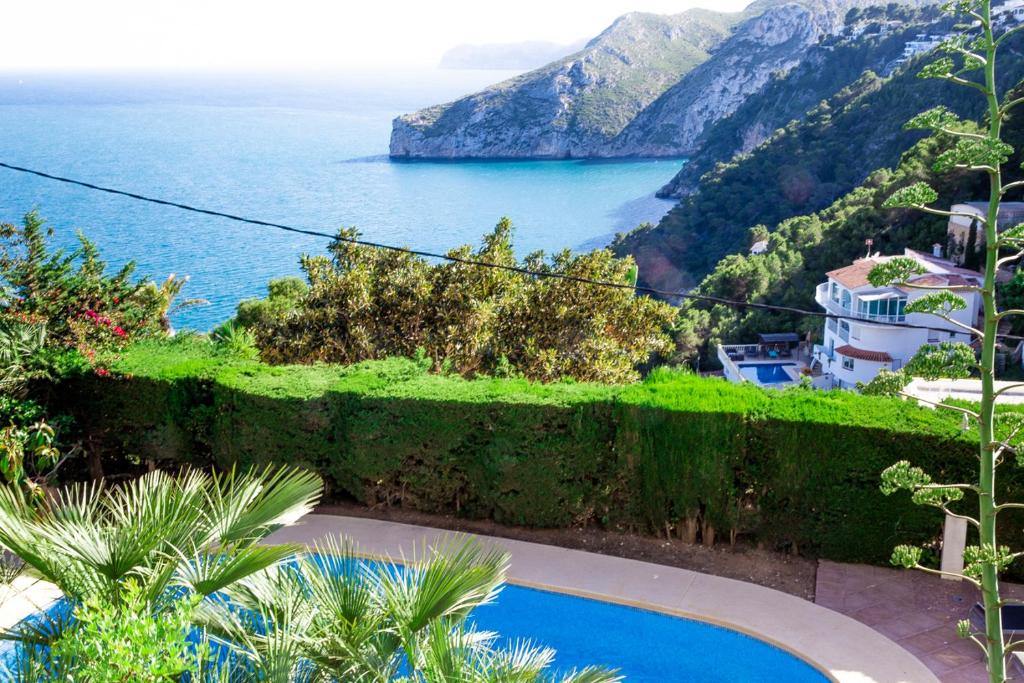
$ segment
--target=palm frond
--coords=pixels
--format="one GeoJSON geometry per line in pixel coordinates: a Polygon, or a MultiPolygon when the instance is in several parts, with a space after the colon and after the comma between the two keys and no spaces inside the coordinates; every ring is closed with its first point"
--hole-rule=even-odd
{"type": "Polygon", "coordinates": [[[233,470],[224,475],[214,475],[214,485],[208,493],[207,505],[217,530],[218,541],[225,544],[249,540],[265,535],[283,526],[291,524],[312,510],[321,497],[323,481],[314,472],[290,467],[276,469],[255,470],[240,474],[233,470]]]}
{"type": "Polygon", "coordinates": [[[438,619],[447,618],[464,619],[472,609],[491,602],[496,598],[506,573],[509,560],[508,554],[496,549],[484,551],[475,542],[469,541],[460,546],[453,545],[432,550],[428,563],[396,569],[392,567],[381,575],[384,595],[394,613],[401,621],[401,627],[412,634],[438,619]]]}

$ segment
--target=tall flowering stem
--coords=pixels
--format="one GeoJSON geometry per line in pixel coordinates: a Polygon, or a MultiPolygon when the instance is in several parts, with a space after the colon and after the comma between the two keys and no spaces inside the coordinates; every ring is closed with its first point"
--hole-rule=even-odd
{"type": "MultiPolygon", "coordinates": [[[[968,326],[980,348],[980,356],[950,348],[934,350],[920,365],[926,377],[954,374],[980,376],[982,398],[978,410],[943,404],[937,406],[961,412],[977,434],[979,463],[976,482],[947,484],[933,482],[929,475],[904,460],[883,472],[883,493],[910,490],[916,503],[933,506],[966,521],[977,529],[979,541],[964,552],[965,569],[955,575],[975,584],[981,591],[985,612],[984,630],[976,631],[966,619],[958,624],[959,635],[980,645],[987,659],[991,683],[1006,682],[1006,655],[1024,644],[1024,640],[1008,644],[1003,634],[999,576],[1020,554],[998,545],[997,518],[1004,510],[1024,507],[1018,503],[1001,503],[996,500],[996,474],[999,464],[1024,444],[1024,418],[996,412],[997,401],[1006,388],[996,390],[994,373],[997,332],[1000,320],[1024,311],[998,310],[995,293],[998,268],[1021,259],[1024,242],[1024,224],[999,231],[999,204],[1007,192],[1024,186],[1024,180],[1005,184],[1001,172],[1014,150],[1001,139],[1001,123],[1024,99],[1004,102],[996,84],[997,51],[1009,35],[1024,29],[1024,25],[1001,31],[993,17],[991,0],[962,0],[944,5],[946,11],[968,18],[962,33],[940,46],[946,55],[923,68],[920,77],[941,79],[977,90],[987,103],[985,128],[962,121],[945,107],[936,107],[913,118],[906,127],[934,131],[955,142],[936,161],[934,171],[941,174],[955,169],[986,173],[989,179],[989,198],[984,217],[984,277],[981,286],[960,286],[924,295],[908,306],[907,311],[934,315],[952,322],[952,312],[966,308],[963,294],[976,293],[982,300],[983,316],[979,327],[968,326]],[[964,514],[961,501],[969,492],[977,496],[977,517],[964,514]]],[[[915,208],[935,215],[977,217],[932,207],[939,195],[926,183],[916,183],[895,193],[886,203],[886,208],[915,208]]],[[[909,259],[896,258],[875,269],[869,278],[874,285],[899,284],[910,287],[919,266],[909,259]]],[[[944,573],[921,565],[921,548],[900,545],[893,553],[893,564],[938,573],[944,573]]],[[[889,373],[873,383],[876,390],[900,393],[910,377],[905,373],[889,373]]]]}

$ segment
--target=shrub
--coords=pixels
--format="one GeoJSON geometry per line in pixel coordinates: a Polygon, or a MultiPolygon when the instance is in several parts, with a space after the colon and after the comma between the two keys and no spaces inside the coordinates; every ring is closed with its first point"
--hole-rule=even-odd
{"type": "MultiPolygon", "coordinates": [[[[271,363],[350,363],[393,356],[411,356],[422,348],[436,370],[450,370],[466,376],[518,374],[544,382],[568,377],[586,381],[631,381],[639,378],[637,368],[668,348],[670,341],[664,331],[675,316],[673,307],[636,294],[628,287],[613,289],[560,278],[530,277],[514,272],[453,262],[434,264],[412,254],[355,245],[350,240],[360,235],[353,229],[344,229],[329,247],[330,256],[305,256],[301,262],[310,286],[292,278],[272,281],[267,299],[244,301],[238,308],[237,322],[253,330],[263,358],[271,363]]],[[[449,252],[453,257],[544,273],[564,273],[577,278],[635,284],[636,272],[631,259],[615,259],[607,249],[577,255],[565,250],[548,258],[538,252],[519,262],[512,251],[512,224],[504,218],[476,252],[467,246],[449,252]]]]}

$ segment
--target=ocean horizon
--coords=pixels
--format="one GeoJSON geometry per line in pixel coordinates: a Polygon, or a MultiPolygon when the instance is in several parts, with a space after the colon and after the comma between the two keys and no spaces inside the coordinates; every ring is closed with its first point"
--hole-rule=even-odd
{"type": "MultiPolygon", "coordinates": [[[[332,233],[342,226],[357,226],[367,239],[439,252],[479,241],[503,215],[514,221],[516,252],[598,249],[616,234],[659,219],[673,204],[652,194],[675,174],[684,160],[408,162],[387,158],[391,121],[396,115],[457,98],[515,73],[436,69],[419,71],[304,74],[58,73],[0,73],[0,161],[129,191],[225,212],[332,233]]],[[[322,253],[327,241],[139,202],[0,169],[0,222],[16,222],[34,208],[56,229],[58,243],[72,246],[77,229],[93,240],[113,267],[135,259],[139,273],[160,281],[172,273],[191,277],[183,297],[208,299],[209,305],[179,311],[172,317],[176,327],[206,330],[230,317],[240,299],[262,295],[269,279],[299,273],[298,260],[302,253],[322,253]]]]}

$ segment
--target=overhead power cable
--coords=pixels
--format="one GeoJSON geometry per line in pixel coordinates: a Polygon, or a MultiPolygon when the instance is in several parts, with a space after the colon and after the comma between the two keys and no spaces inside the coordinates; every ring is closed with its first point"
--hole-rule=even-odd
{"type": "MultiPolygon", "coordinates": [[[[562,272],[538,271],[518,266],[511,266],[371,241],[232,214],[103,186],[88,182],[56,175],[0,161],[0,168],[122,197],[247,224],[348,243],[361,246],[435,259],[471,266],[512,272],[533,277],[557,279],[600,287],[623,289],[670,298],[690,300],[722,305],[740,309],[756,309],[807,317],[866,322],[862,317],[801,309],[795,307],[736,300],[689,292],[672,291],[623,283],[591,279],[562,272]]],[[[933,330],[933,326],[896,322],[867,320],[872,324],[890,327],[933,330]]],[[[1003,339],[1024,340],[1024,336],[998,335],[1003,339]]]]}

